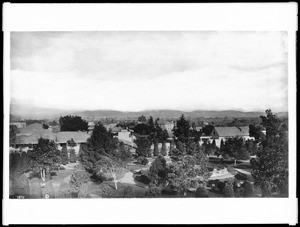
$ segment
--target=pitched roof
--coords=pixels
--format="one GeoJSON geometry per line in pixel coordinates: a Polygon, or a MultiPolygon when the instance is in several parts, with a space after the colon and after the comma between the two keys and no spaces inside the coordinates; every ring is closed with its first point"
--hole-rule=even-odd
{"type": "Polygon", "coordinates": [[[17,134],[15,144],[37,144],[39,139],[41,138],[46,139],[53,140],[57,143],[65,143],[69,140],[73,138],[76,144],[77,143],[81,143],[86,142],[90,135],[85,132],[73,132],[68,131],[60,132],[51,132],[53,131],[47,129],[43,129],[41,124],[35,124],[29,125],[29,126],[20,130],[20,133],[17,134]]]}
{"type": "MultiPolygon", "coordinates": [[[[216,132],[217,132],[220,137],[232,137],[241,136],[245,136],[245,133],[240,130],[236,127],[216,127],[214,128],[216,132]]],[[[212,133],[214,132],[213,130],[212,133]]]]}
{"type": "Polygon", "coordinates": [[[46,131],[50,131],[48,129],[44,129],[42,125],[43,124],[35,123],[33,124],[31,124],[26,127],[22,128],[19,129],[19,131],[18,135],[26,135],[28,136],[32,134],[33,133],[42,133],[46,131]]]}
{"type": "Polygon", "coordinates": [[[15,144],[37,144],[39,139],[41,138],[45,139],[54,140],[54,141],[56,140],[55,133],[50,132],[52,131],[45,130],[42,132],[34,132],[28,135],[29,134],[19,134],[17,135],[15,144]]]}
{"type": "Polygon", "coordinates": [[[64,131],[56,133],[55,132],[56,136],[56,142],[59,143],[65,143],[69,140],[73,139],[75,143],[83,143],[87,142],[87,140],[90,136],[91,135],[86,132],[75,132],[67,131],[64,131]]]}
{"type": "Polygon", "coordinates": [[[249,126],[240,126],[242,127],[238,127],[243,135],[245,136],[249,136],[250,135],[249,130],[249,126]]]}

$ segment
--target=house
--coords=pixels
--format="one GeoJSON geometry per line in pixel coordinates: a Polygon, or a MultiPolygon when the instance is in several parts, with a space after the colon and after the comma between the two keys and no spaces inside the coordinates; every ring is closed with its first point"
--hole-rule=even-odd
{"type": "Polygon", "coordinates": [[[26,126],[26,122],[11,122],[10,125],[14,125],[18,128],[25,128],[26,126]]]}
{"type": "Polygon", "coordinates": [[[249,126],[243,126],[241,127],[214,127],[210,135],[210,139],[216,141],[216,146],[220,147],[221,142],[222,140],[224,141],[230,138],[242,138],[246,140],[251,139],[255,139],[252,137],[250,137],[249,130],[249,126]]]}
{"type": "Polygon", "coordinates": [[[119,142],[123,142],[124,144],[128,146],[136,149],[137,147],[137,146],[134,142],[134,141],[136,138],[135,136],[131,131],[127,130],[122,130],[118,132],[118,136],[117,137],[119,141],[119,142]]]}
{"type": "Polygon", "coordinates": [[[67,141],[73,139],[76,144],[76,146],[72,147],[75,151],[75,154],[78,155],[79,153],[80,144],[84,144],[87,143],[88,138],[90,138],[90,134],[87,132],[79,132],[71,131],[60,131],[62,132],[54,133],[55,137],[55,142],[60,145],[59,146],[58,148],[61,149],[63,145],[67,145],[67,141]]]}
{"type": "Polygon", "coordinates": [[[62,146],[67,144],[67,141],[73,139],[76,144],[74,148],[76,153],[78,154],[79,149],[79,145],[87,142],[87,139],[91,136],[86,132],[80,132],[66,131],[54,132],[50,129],[43,129],[42,124],[36,123],[34,124],[29,125],[25,128],[21,128],[19,133],[17,133],[16,138],[14,145],[16,147],[32,147],[32,145],[37,144],[40,138],[52,140],[56,143],[58,144],[58,146],[59,150],[62,146]]]}
{"type": "Polygon", "coordinates": [[[105,125],[105,126],[107,130],[108,131],[112,129],[112,128],[117,126],[117,123],[113,123],[111,124],[105,125]]]}

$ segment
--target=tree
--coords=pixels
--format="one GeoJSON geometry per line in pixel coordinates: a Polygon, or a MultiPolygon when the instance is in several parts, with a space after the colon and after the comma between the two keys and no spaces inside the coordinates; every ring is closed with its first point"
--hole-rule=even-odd
{"type": "Polygon", "coordinates": [[[33,150],[34,151],[30,153],[31,161],[31,167],[34,172],[39,172],[44,183],[46,180],[46,174],[50,174],[52,169],[56,168],[59,166],[60,160],[60,152],[57,148],[57,146],[54,141],[51,141],[47,139],[40,138],[38,141],[38,144],[34,146],[33,150]]]}
{"type": "Polygon", "coordinates": [[[243,197],[253,197],[254,193],[254,189],[252,184],[250,184],[252,183],[248,181],[244,181],[243,185],[244,191],[243,197]]]}
{"type": "Polygon", "coordinates": [[[246,160],[250,158],[249,152],[247,149],[244,141],[243,138],[228,138],[222,147],[222,154],[229,155],[227,156],[233,157],[236,159],[242,160],[246,160]]]}
{"type": "Polygon", "coordinates": [[[138,117],[138,122],[142,123],[146,123],[147,121],[146,117],[143,115],[138,117]]]}
{"type": "Polygon", "coordinates": [[[150,135],[151,131],[151,129],[148,125],[144,124],[139,124],[135,126],[133,130],[134,130],[134,132],[140,135],[150,135]]]}
{"type": "Polygon", "coordinates": [[[154,149],[153,154],[154,156],[158,156],[159,155],[158,144],[157,140],[155,140],[154,143],[154,149]]]}
{"type": "Polygon", "coordinates": [[[79,116],[74,116],[68,115],[59,118],[60,130],[63,131],[88,131],[88,122],[84,120],[79,116]]]}
{"type": "Polygon", "coordinates": [[[155,130],[154,121],[152,116],[150,116],[148,122],[148,124],[152,132],[156,131],[155,130]]]}
{"type": "Polygon", "coordinates": [[[146,138],[142,137],[138,137],[135,141],[135,142],[137,146],[136,152],[138,156],[142,156],[149,157],[151,152],[150,148],[151,146],[151,145],[150,141],[146,138]]]}
{"type": "Polygon", "coordinates": [[[202,129],[202,132],[203,134],[208,136],[209,135],[210,135],[214,128],[214,126],[210,124],[207,124],[209,125],[205,125],[202,129]]]}
{"type": "Polygon", "coordinates": [[[190,155],[182,156],[175,161],[175,159],[168,167],[168,171],[167,180],[166,184],[170,191],[174,191],[178,194],[182,195],[186,194],[187,190],[194,185],[196,180],[196,185],[206,181],[208,177],[208,171],[207,167],[208,161],[203,152],[202,153],[200,149],[199,152],[192,156],[190,155]]]}
{"type": "Polygon", "coordinates": [[[226,183],[225,181],[224,190],[223,188],[224,196],[227,197],[235,197],[234,189],[233,186],[233,182],[231,181],[227,181],[226,183]]]}
{"type": "Polygon", "coordinates": [[[43,130],[44,129],[48,129],[49,127],[49,125],[45,123],[42,123],[43,130]]]}
{"type": "Polygon", "coordinates": [[[176,140],[180,141],[180,142],[184,143],[188,142],[190,131],[190,126],[189,121],[185,120],[185,118],[183,114],[182,115],[182,116],[177,120],[176,127],[173,132],[173,133],[176,138],[176,140]]]}
{"type": "Polygon", "coordinates": [[[167,175],[167,167],[165,158],[161,155],[159,155],[151,164],[148,175],[152,183],[156,184],[154,185],[159,185],[164,183],[166,181],[167,175]]]}
{"type": "Polygon", "coordinates": [[[197,188],[195,193],[195,197],[198,198],[205,198],[209,197],[209,194],[206,188],[202,186],[201,186],[197,188]]]}
{"type": "Polygon", "coordinates": [[[163,140],[161,151],[161,155],[164,156],[168,155],[167,154],[167,151],[166,144],[163,140]]]}
{"type": "Polygon", "coordinates": [[[70,154],[70,162],[72,163],[76,163],[77,158],[75,152],[75,150],[73,149],[71,149],[69,150],[70,154]]]}
{"type": "Polygon", "coordinates": [[[67,148],[64,144],[62,147],[61,154],[61,163],[64,165],[68,164],[69,161],[67,148]]]}
{"type": "Polygon", "coordinates": [[[71,139],[67,141],[67,145],[71,147],[75,147],[76,145],[75,141],[74,141],[72,137],[71,139]]]}
{"type": "Polygon", "coordinates": [[[88,146],[89,150],[90,150],[101,155],[109,154],[114,153],[114,152],[117,148],[117,143],[118,143],[117,139],[113,138],[113,135],[109,132],[108,132],[101,122],[98,122],[93,129],[91,137],[88,140],[88,146]]]}
{"type": "Polygon", "coordinates": [[[113,158],[102,156],[98,162],[97,161],[95,171],[97,176],[103,180],[113,180],[115,187],[116,191],[118,189],[117,186],[118,181],[123,175],[126,171],[125,166],[126,168],[126,164],[121,160],[116,158],[113,158]]]}
{"type": "Polygon", "coordinates": [[[124,161],[126,161],[132,158],[132,155],[129,149],[125,147],[125,146],[124,142],[120,142],[119,145],[118,154],[117,156],[124,161]]]}
{"type": "Polygon", "coordinates": [[[259,140],[260,138],[260,132],[262,131],[262,127],[258,125],[256,125],[250,124],[249,127],[249,134],[250,136],[255,138],[255,140],[259,140]]]}
{"type": "Polygon", "coordinates": [[[274,115],[271,110],[266,110],[266,116],[261,116],[262,122],[262,126],[266,128],[266,138],[261,143],[258,149],[257,154],[257,158],[253,167],[252,174],[255,180],[256,185],[260,185],[264,181],[268,181],[275,190],[282,196],[288,196],[288,132],[287,125],[274,115]]]}

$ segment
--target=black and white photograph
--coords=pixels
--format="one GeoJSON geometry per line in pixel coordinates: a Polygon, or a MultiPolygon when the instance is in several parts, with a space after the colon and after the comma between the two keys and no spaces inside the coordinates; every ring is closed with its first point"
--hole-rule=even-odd
{"type": "MultiPolygon", "coordinates": [[[[6,156],[8,201],[51,201],[52,209],[58,201],[69,202],[80,208],[80,201],[91,201],[106,204],[116,201],[145,201],[130,209],[144,209],[148,202],[160,202],[191,200],[200,206],[203,201],[211,206],[218,206],[218,201],[229,204],[233,201],[241,201],[273,199],[277,201],[295,196],[294,168],[291,171],[291,152],[296,153],[295,135],[291,128],[291,119],[295,124],[295,101],[289,84],[296,82],[295,75],[291,75],[291,63],[290,32],[286,30],[201,30],[197,29],[145,30],[53,30],[12,30],[8,32],[8,75],[6,123],[7,145],[4,149],[6,156]]],[[[235,209],[247,209],[248,205],[241,202],[235,209]]]]}

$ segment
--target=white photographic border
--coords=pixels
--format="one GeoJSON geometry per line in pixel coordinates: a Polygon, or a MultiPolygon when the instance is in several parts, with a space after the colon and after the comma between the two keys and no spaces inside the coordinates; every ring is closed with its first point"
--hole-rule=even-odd
{"type": "Polygon", "coordinates": [[[298,223],[297,210],[296,185],[296,53],[297,3],[243,3],[163,4],[26,4],[17,4],[3,3],[4,59],[4,130],[3,162],[4,166],[3,177],[3,206],[2,213],[4,225],[11,224],[140,224],[185,224],[266,223],[285,223],[294,224],[298,223]],[[289,188],[289,198],[219,198],[197,199],[192,198],[168,199],[50,199],[15,200],[8,199],[9,178],[8,173],[9,154],[8,150],[10,86],[10,31],[288,31],[288,87],[289,133],[289,165],[290,169],[289,188]]]}

